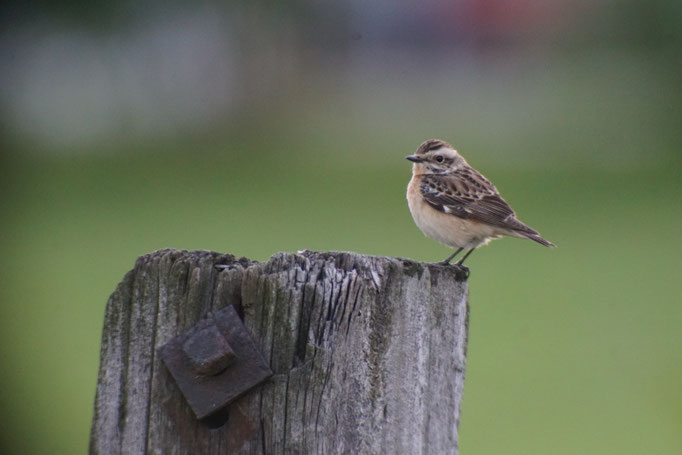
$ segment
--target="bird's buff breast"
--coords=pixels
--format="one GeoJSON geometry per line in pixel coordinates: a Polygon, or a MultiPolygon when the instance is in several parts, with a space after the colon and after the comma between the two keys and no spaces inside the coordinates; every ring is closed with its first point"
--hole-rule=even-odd
{"type": "Polygon", "coordinates": [[[409,208],[415,223],[425,235],[448,246],[458,248],[474,248],[486,243],[497,234],[492,227],[478,222],[462,219],[452,215],[445,214],[435,209],[423,200],[419,191],[419,182],[413,178],[408,185],[407,198],[409,208]]]}

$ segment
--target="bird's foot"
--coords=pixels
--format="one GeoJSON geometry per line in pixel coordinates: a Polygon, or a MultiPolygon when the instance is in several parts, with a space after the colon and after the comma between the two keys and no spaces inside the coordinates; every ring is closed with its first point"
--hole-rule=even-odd
{"type": "Polygon", "coordinates": [[[469,278],[470,273],[470,269],[463,265],[458,262],[454,264],[446,261],[441,261],[433,264],[437,265],[447,267],[454,271],[457,270],[456,274],[465,280],[469,278]]]}
{"type": "Polygon", "coordinates": [[[470,273],[470,269],[467,267],[460,264],[455,264],[458,268],[464,272],[464,278],[467,279],[469,278],[470,273]]]}

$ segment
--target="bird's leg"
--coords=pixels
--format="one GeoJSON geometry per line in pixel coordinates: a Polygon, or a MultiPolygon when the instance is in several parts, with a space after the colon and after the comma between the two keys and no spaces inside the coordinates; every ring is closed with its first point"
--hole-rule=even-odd
{"type": "Polygon", "coordinates": [[[457,250],[451,255],[447,258],[440,263],[444,265],[449,265],[451,260],[461,252],[464,248],[460,248],[457,250]]]}
{"type": "Polygon", "coordinates": [[[476,248],[471,248],[456,264],[456,265],[461,266],[462,266],[464,261],[475,249],[476,248]]]}

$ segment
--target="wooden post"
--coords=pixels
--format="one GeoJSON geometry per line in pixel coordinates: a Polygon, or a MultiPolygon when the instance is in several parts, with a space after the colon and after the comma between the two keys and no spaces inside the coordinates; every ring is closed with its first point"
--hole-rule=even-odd
{"type": "Polygon", "coordinates": [[[418,263],[403,259],[366,256],[350,253],[279,253],[263,264],[212,252],[164,250],[140,257],[110,297],[105,314],[99,374],[89,453],[105,454],[456,454],[460,410],[465,372],[468,315],[466,271],[458,267],[418,263]],[[175,336],[188,330],[206,315],[231,304],[240,304],[245,324],[275,375],[228,406],[221,421],[198,421],[162,361],[157,350],[175,336]]]}

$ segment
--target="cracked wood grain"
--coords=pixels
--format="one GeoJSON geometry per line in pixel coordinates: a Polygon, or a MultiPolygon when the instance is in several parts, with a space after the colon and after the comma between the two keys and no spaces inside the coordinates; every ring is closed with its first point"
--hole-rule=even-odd
{"type": "Polygon", "coordinates": [[[100,366],[90,444],[92,454],[382,454],[386,453],[457,454],[458,427],[465,372],[468,314],[466,272],[459,268],[392,258],[366,256],[353,253],[279,253],[263,264],[213,252],[164,250],[140,257],[110,297],[105,314],[100,366]],[[231,404],[226,411],[204,421],[197,421],[160,359],[158,348],[190,328],[205,316],[230,304],[238,304],[245,324],[275,376],[231,404]]]}

